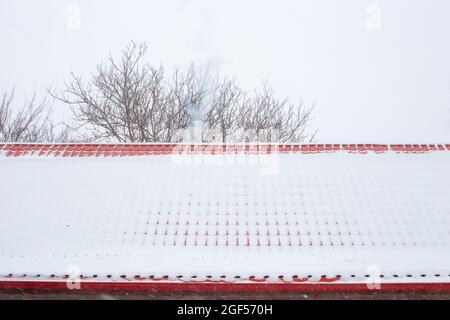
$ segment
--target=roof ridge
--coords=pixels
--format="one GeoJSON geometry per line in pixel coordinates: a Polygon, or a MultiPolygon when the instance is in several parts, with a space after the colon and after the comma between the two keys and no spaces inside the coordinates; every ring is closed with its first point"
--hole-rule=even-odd
{"type": "Polygon", "coordinates": [[[74,157],[87,157],[130,156],[172,154],[180,154],[184,153],[193,154],[199,153],[208,154],[246,153],[251,154],[296,153],[310,153],[335,152],[342,151],[346,152],[365,153],[369,152],[382,153],[389,151],[393,151],[399,153],[423,153],[435,151],[450,151],[450,144],[331,144],[263,144],[259,143],[251,144],[241,144],[171,143],[131,144],[133,143],[108,144],[88,143],[84,144],[80,143],[57,143],[53,144],[37,143],[4,143],[0,145],[0,155],[9,157],[26,156],[51,156],[74,157]]]}

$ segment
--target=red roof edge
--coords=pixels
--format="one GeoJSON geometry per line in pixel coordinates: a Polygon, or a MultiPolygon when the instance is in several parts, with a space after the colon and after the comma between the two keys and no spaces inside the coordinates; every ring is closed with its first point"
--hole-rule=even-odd
{"type": "Polygon", "coordinates": [[[332,292],[336,293],[343,292],[356,292],[360,293],[375,292],[390,292],[394,293],[403,292],[418,292],[437,293],[450,292],[450,283],[384,283],[380,285],[378,289],[370,288],[366,284],[360,283],[303,283],[299,284],[293,283],[230,283],[224,282],[220,283],[194,282],[177,283],[171,282],[147,283],[137,282],[82,282],[79,289],[68,290],[67,282],[55,281],[0,281],[0,289],[7,290],[38,290],[82,292],[95,292],[132,291],[137,292],[141,291],[164,292],[251,292],[302,292],[309,293],[332,292]]]}
{"type": "Polygon", "coordinates": [[[450,151],[450,144],[396,144],[392,145],[380,144],[226,144],[174,144],[170,143],[164,144],[65,144],[34,144],[4,143],[0,145],[0,152],[9,157],[28,156],[48,156],[71,157],[117,157],[146,155],[179,154],[184,153],[193,154],[197,153],[210,154],[240,153],[259,154],[286,153],[324,153],[343,151],[354,153],[365,153],[369,152],[382,153],[388,151],[393,151],[399,153],[425,153],[433,151],[450,151]]]}

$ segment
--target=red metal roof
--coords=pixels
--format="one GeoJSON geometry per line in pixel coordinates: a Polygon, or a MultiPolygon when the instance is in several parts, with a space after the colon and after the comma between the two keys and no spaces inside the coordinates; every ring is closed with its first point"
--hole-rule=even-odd
{"type": "Polygon", "coordinates": [[[256,153],[260,154],[281,153],[304,153],[306,154],[315,153],[343,151],[364,153],[371,152],[379,153],[390,151],[409,153],[421,153],[433,151],[450,151],[450,144],[445,145],[441,144],[396,144],[392,145],[380,144],[272,144],[230,144],[226,145],[214,144],[20,144],[12,143],[10,144],[0,144],[0,151],[4,152],[7,157],[14,157],[27,155],[38,156],[84,157],[114,157],[133,156],[154,155],[178,153],[202,153],[213,154],[236,153],[256,153]]]}
{"type": "MultiPolygon", "coordinates": [[[[184,153],[191,154],[269,154],[273,153],[292,154],[313,154],[313,159],[318,154],[337,153],[355,154],[346,156],[361,159],[366,157],[358,155],[372,153],[425,154],[433,152],[441,154],[429,154],[429,158],[442,158],[439,164],[447,167],[447,155],[441,152],[450,151],[450,145],[419,145],[339,144],[314,144],[248,145],[240,144],[232,145],[190,144],[0,144],[0,156],[11,158],[18,157],[116,157],[128,157],[184,153]]],[[[248,276],[240,275],[238,279],[228,277],[224,279],[195,279],[186,274],[169,280],[168,276],[151,276],[126,272],[118,279],[113,279],[106,274],[100,276],[91,272],[80,276],[83,290],[134,290],[181,291],[271,291],[290,292],[294,291],[317,292],[367,291],[372,290],[361,280],[357,283],[352,282],[352,275],[347,275],[347,280],[343,280],[340,274],[329,273],[322,276],[313,283],[304,273],[298,276],[288,273],[277,278],[268,279],[261,276],[248,276]]],[[[419,291],[441,292],[450,290],[449,274],[430,272],[426,274],[403,274],[400,280],[396,274],[391,274],[390,280],[384,281],[381,290],[390,292],[419,291]]],[[[11,274],[0,275],[0,288],[45,289],[67,289],[68,275],[63,273],[55,274],[11,274]]],[[[320,251],[325,246],[334,247],[333,243],[329,244],[320,242],[320,244],[308,244],[313,247],[320,251]]],[[[19,177],[22,166],[21,161],[5,160],[7,162],[16,163],[15,171],[19,177]]],[[[295,157],[294,169],[305,169],[301,166],[297,167],[297,162],[305,157],[295,157]]],[[[441,184],[439,189],[442,195],[449,188],[441,184]]],[[[400,177],[408,176],[414,169],[407,169],[400,177]]],[[[332,230],[332,223],[327,220],[326,225],[328,231],[332,230]]],[[[55,158],[55,162],[85,162],[83,161],[67,161],[55,158]]],[[[322,210],[332,210],[331,217],[336,215],[329,205],[322,210]]],[[[147,159],[128,159],[137,163],[142,160],[147,163],[147,159]]],[[[363,241],[361,247],[368,248],[371,244],[363,241]]],[[[327,182],[333,184],[341,179],[333,179],[327,182]]],[[[26,164],[30,170],[37,164],[26,164]]],[[[352,196],[354,193],[352,188],[347,196],[352,196]]],[[[100,159],[92,162],[112,161],[100,159]]],[[[320,168],[316,173],[323,177],[320,168]]],[[[235,247],[245,247],[242,242],[235,247]]],[[[364,277],[364,270],[357,270],[364,277]]],[[[354,243],[344,245],[353,248],[354,243]]],[[[394,246],[402,247],[401,241],[394,246]]],[[[20,192],[20,183],[15,188],[20,192]]],[[[46,202],[42,206],[54,205],[46,202]]],[[[286,177],[292,178],[292,171],[286,177]]],[[[141,176],[141,171],[133,177],[141,176]]],[[[306,182],[316,183],[306,178],[306,182]]],[[[34,159],[33,163],[43,162],[34,159]]],[[[305,224],[299,228],[308,228],[305,224]]],[[[425,162],[430,167],[434,164],[425,162]]],[[[345,173],[339,172],[346,179],[345,173]]],[[[381,184],[377,189],[384,189],[381,184]]],[[[12,201],[4,198],[3,202],[12,201]]],[[[281,245],[272,244],[273,248],[281,245]]],[[[226,247],[233,246],[227,242],[226,247]]],[[[151,157],[148,160],[159,160],[151,157]]],[[[368,185],[369,189],[373,187],[373,180],[372,185],[368,185]]],[[[36,181],[44,181],[38,177],[36,181]]],[[[407,206],[401,210],[409,210],[407,206]]],[[[73,184],[73,179],[67,182],[73,184]]],[[[409,213],[405,211],[406,219],[409,213]]],[[[342,227],[346,225],[342,224],[336,227],[342,227]]],[[[433,175],[437,172],[430,170],[433,175]]],[[[388,156],[389,161],[394,160],[388,156]]],[[[446,210],[441,208],[442,213],[446,210]]]]}

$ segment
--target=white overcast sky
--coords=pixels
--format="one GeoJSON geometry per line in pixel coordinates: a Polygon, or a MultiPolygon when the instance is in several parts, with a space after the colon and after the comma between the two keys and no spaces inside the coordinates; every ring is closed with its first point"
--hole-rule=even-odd
{"type": "MultiPolygon", "coordinates": [[[[302,99],[308,104],[316,104],[313,127],[318,129],[318,141],[341,143],[359,142],[376,143],[450,143],[450,0],[217,0],[103,0],[64,1],[60,0],[0,0],[0,92],[15,86],[18,99],[30,96],[34,90],[42,97],[46,86],[61,86],[71,71],[86,75],[95,71],[95,66],[110,53],[117,56],[130,40],[147,42],[150,49],[147,61],[171,67],[177,65],[183,67],[192,62],[213,64],[223,75],[235,75],[241,85],[250,90],[260,86],[262,79],[267,79],[280,97],[287,96],[294,100],[302,99]],[[79,26],[76,19],[78,9],[80,14],[79,26]]],[[[66,112],[66,105],[54,105],[60,113],[66,112]]]]}

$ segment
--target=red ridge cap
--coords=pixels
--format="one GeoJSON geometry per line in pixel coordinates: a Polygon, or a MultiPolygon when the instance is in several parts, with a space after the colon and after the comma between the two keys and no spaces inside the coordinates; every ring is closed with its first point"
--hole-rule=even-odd
{"type": "Polygon", "coordinates": [[[176,144],[172,143],[150,144],[44,144],[34,144],[0,143],[0,150],[7,156],[19,157],[20,156],[45,156],[68,157],[113,157],[134,156],[171,154],[172,153],[179,154],[183,153],[190,154],[198,154],[202,153],[213,154],[238,153],[261,154],[284,153],[320,153],[339,152],[337,151],[366,153],[370,152],[381,153],[392,151],[399,153],[423,153],[435,151],[450,151],[450,144],[443,145],[399,144],[388,145],[382,144],[281,144],[264,144],[260,145],[256,144],[231,144],[227,145],[219,144],[176,144]]]}
{"type": "MultiPolygon", "coordinates": [[[[401,292],[405,293],[412,292],[418,292],[439,293],[450,292],[450,283],[382,283],[379,289],[371,289],[364,283],[350,283],[336,282],[332,283],[324,282],[312,283],[308,282],[284,283],[252,282],[254,283],[235,283],[223,281],[213,282],[202,281],[196,282],[169,282],[165,281],[143,282],[139,280],[123,282],[106,282],[82,281],[79,292],[115,292],[123,290],[135,292],[151,290],[157,292],[264,292],[309,292],[313,293],[328,292],[392,292],[390,293],[401,292]]],[[[66,281],[0,281],[0,289],[40,290],[69,291],[66,281]]]]}

